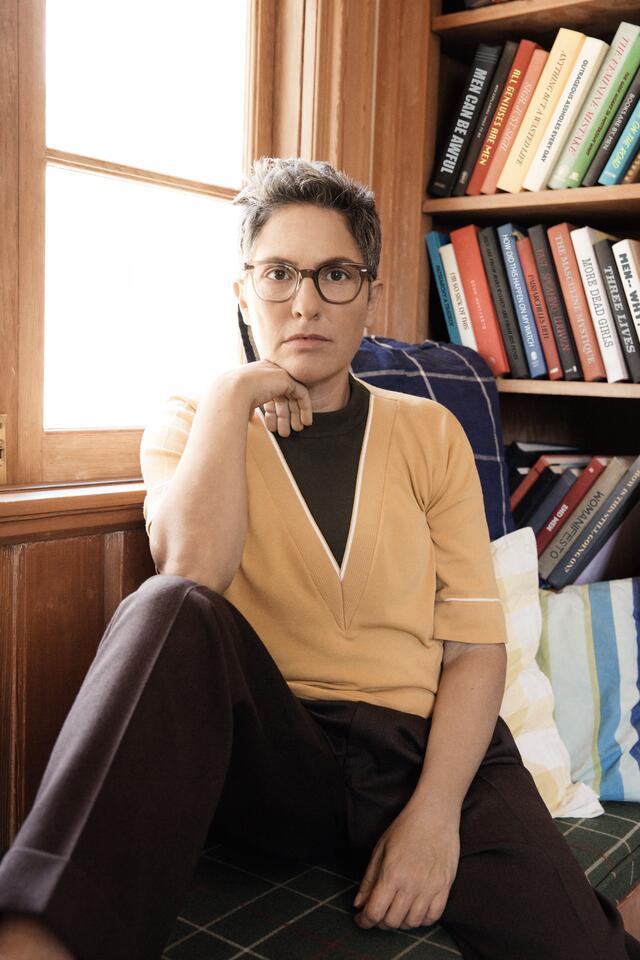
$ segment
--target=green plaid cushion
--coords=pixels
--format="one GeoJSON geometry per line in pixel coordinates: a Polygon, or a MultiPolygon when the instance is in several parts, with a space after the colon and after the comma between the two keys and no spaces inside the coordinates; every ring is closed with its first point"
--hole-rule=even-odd
{"type": "MultiPolygon", "coordinates": [[[[439,925],[408,931],[360,930],[352,920],[352,903],[361,876],[349,861],[341,860],[312,864],[266,858],[259,854],[216,844],[206,850],[200,860],[192,886],[185,899],[164,953],[163,958],[235,957],[242,949],[251,948],[246,955],[268,958],[287,956],[303,960],[314,956],[347,955],[353,960],[368,958],[391,960],[400,956],[418,960],[450,960],[461,955],[452,940],[439,925]]],[[[578,859],[592,885],[614,901],[620,901],[637,880],[640,873],[640,803],[605,802],[605,815],[590,819],[558,819],[554,821],[578,859]]]]}

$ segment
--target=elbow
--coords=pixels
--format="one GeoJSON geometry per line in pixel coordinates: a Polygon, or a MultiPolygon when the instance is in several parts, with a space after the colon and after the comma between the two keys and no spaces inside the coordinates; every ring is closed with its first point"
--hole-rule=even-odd
{"type": "Polygon", "coordinates": [[[161,564],[156,563],[156,568],[159,574],[171,576],[178,576],[189,580],[199,585],[204,586],[218,594],[224,594],[233,580],[233,576],[221,574],[211,567],[201,569],[192,563],[180,558],[174,558],[170,556],[161,564]]]}

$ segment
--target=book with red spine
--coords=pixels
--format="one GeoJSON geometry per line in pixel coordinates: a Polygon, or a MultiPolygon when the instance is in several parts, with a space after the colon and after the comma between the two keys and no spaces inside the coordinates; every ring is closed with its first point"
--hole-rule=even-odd
{"type": "Polygon", "coordinates": [[[550,380],[563,379],[564,376],[559,354],[543,294],[541,281],[531,243],[528,237],[516,240],[516,246],[529,296],[532,309],[547,367],[548,376],[550,380]]]}
{"type": "Polygon", "coordinates": [[[541,472],[547,467],[553,465],[558,465],[586,467],[592,458],[587,454],[567,454],[542,454],[531,467],[510,496],[510,506],[512,511],[516,508],[525,495],[537,480],[541,472]]]}
{"type": "Polygon", "coordinates": [[[503,124],[498,141],[492,153],[481,189],[481,193],[485,195],[495,194],[497,190],[497,182],[501,174],[516,136],[536,87],[548,56],[548,51],[541,49],[535,50],[515,98],[507,121],[503,124]]]}
{"type": "Polygon", "coordinates": [[[499,140],[501,131],[507,122],[533,54],[540,45],[524,38],[519,44],[508,77],[499,95],[497,106],[491,120],[490,126],[480,150],[465,191],[467,195],[480,196],[482,186],[489,168],[491,158],[499,140]]]}
{"type": "Polygon", "coordinates": [[[569,517],[577,505],[607,466],[610,457],[594,456],[568,491],[565,496],[556,506],[545,522],[536,537],[538,557],[547,546],[569,517]]]}
{"type": "Polygon", "coordinates": [[[580,272],[570,236],[572,226],[565,222],[549,228],[547,234],[572,331],[582,368],[585,381],[606,380],[606,373],[596,337],[581,278],[580,272]]]}
{"type": "Polygon", "coordinates": [[[494,376],[498,376],[509,373],[510,369],[505,348],[482,259],[478,238],[478,227],[472,224],[450,231],[450,240],[453,245],[460,272],[460,276],[471,319],[471,323],[476,339],[478,352],[489,366],[494,376]]]}

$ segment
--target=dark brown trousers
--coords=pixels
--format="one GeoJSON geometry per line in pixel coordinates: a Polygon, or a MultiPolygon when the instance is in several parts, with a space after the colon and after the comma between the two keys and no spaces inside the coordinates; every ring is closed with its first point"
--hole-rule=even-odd
{"type": "MultiPolygon", "coordinates": [[[[0,909],[41,916],[80,960],[158,960],[207,839],[237,837],[264,852],[304,859],[326,857],[350,847],[364,867],[378,838],[407,802],[419,778],[430,722],[414,715],[357,701],[315,701],[295,698],[256,632],[234,606],[211,590],[180,577],[154,576],[119,604],[56,742],[31,811],[0,866],[0,909]]],[[[467,960],[638,960],[640,943],[625,935],[615,906],[594,891],[549,816],[504,722],[499,719],[490,745],[463,803],[460,865],[441,920],[467,960]]]]}

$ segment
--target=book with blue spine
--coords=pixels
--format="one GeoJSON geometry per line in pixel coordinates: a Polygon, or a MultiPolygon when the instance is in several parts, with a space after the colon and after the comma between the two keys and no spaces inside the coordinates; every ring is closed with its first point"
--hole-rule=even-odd
{"type": "Polygon", "coordinates": [[[604,185],[611,185],[620,183],[634,158],[640,148],[640,101],[637,101],[633,111],[605,167],[598,179],[598,183],[604,185]]]}
{"type": "Polygon", "coordinates": [[[455,344],[461,344],[461,339],[456,320],[455,310],[451,300],[443,266],[439,251],[441,246],[449,244],[450,239],[448,234],[438,231],[432,231],[425,235],[425,242],[443,312],[450,341],[455,344]]]}
{"type": "Polygon", "coordinates": [[[538,378],[547,375],[547,369],[522,269],[517,251],[516,241],[527,235],[512,223],[508,223],[496,228],[516,313],[522,336],[522,340],[531,378],[538,378]]]}

